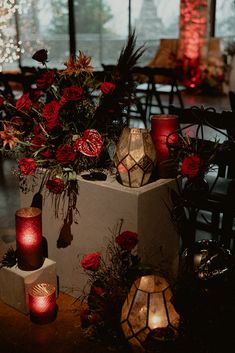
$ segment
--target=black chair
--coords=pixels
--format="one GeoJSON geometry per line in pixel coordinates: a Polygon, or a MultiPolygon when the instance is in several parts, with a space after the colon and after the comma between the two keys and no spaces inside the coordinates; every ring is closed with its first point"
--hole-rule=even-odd
{"type": "MultiPolygon", "coordinates": [[[[135,67],[133,71],[133,79],[136,84],[135,97],[135,102],[137,109],[136,109],[139,113],[146,126],[149,122],[150,116],[158,113],[165,114],[169,113],[169,108],[177,99],[180,108],[184,108],[184,104],[181,93],[181,89],[178,83],[178,78],[176,73],[173,69],[163,68],[153,68],[146,66],[144,67],[135,67]],[[162,83],[162,78],[165,78],[167,83],[166,84],[162,83]]],[[[130,113],[132,113],[136,110],[130,110],[130,113]]]]}
{"type": "Polygon", "coordinates": [[[229,100],[231,109],[235,114],[235,92],[231,91],[229,91],[229,100]]]}
{"type": "MultiPolygon", "coordinates": [[[[224,137],[224,141],[219,143],[221,147],[216,157],[214,163],[213,172],[209,172],[206,176],[209,186],[209,193],[198,193],[197,197],[193,199],[183,197],[175,198],[179,204],[174,206],[181,210],[181,216],[187,226],[187,230],[182,229],[182,250],[196,239],[198,234],[202,231],[206,232],[213,238],[219,241],[232,250],[234,246],[235,230],[235,226],[234,222],[235,218],[235,161],[234,157],[235,151],[235,115],[231,112],[225,112],[219,113],[211,108],[206,109],[195,107],[182,109],[171,106],[168,113],[178,115],[180,126],[179,133],[184,134],[186,130],[192,131],[194,127],[197,135],[200,128],[202,136],[194,136],[198,139],[203,138],[203,140],[213,141],[212,132],[216,135],[219,134],[224,137]],[[190,207],[190,213],[185,213],[190,207]]],[[[174,146],[169,145],[170,149],[174,146]]],[[[180,192],[183,190],[179,188],[180,192]]]]}

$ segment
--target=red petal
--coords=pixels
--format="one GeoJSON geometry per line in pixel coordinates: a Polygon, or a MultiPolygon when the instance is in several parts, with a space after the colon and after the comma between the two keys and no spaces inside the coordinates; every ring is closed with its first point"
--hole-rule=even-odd
{"type": "Polygon", "coordinates": [[[102,138],[100,134],[96,130],[92,129],[86,129],[88,130],[84,131],[83,137],[80,138],[75,141],[75,147],[74,145],[75,150],[80,152],[85,155],[90,157],[94,157],[99,156],[102,150],[103,144],[102,138]]]}

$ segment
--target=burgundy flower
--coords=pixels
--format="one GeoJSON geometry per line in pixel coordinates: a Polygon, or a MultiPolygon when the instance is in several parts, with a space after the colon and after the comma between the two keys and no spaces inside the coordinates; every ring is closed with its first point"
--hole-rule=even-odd
{"type": "Polygon", "coordinates": [[[109,82],[105,82],[101,84],[100,88],[102,92],[106,95],[112,94],[116,88],[116,84],[109,82]]]}
{"type": "Polygon", "coordinates": [[[75,159],[76,155],[76,154],[73,150],[71,146],[64,144],[58,147],[56,151],[56,160],[62,164],[63,165],[67,165],[75,159]]]}
{"type": "Polygon", "coordinates": [[[42,133],[35,135],[35,136],[32,140],[32,142],[31,140],[32,146],[30,146],[34,149],[37,149],[43,146],[44,145],[45,145],[46,140],[47,140],[45,135],[44,135],[42,133]]]}
{"type": "Polygon", "coordinates": [[[85,256],[83,260],[81,261],[81,265],[84,269],[88,270],[95,271],[99,268],[100,265],[101,255],[99,252],[93,252],[95,253],[91,253],[85,256]]]}
{"type": "Polygon", "coordinates": [[[35,160],[32,158],[22,158],[21,160],[20,158],[19,164],[20,172],[24,175],[33,175],[37,167],[35,160]]]}
{"type": "Polygon", "coordinates": [[[87,156],[91,157],[95,157],[99,156],[101,152],[103,147],[103,143],[101,135],[94,129],[88,129],[84,131],[83,136],[77,139],[74,143],[73,147],[75,151],[78,151],[87,156]]]}
{"type": "Polygon", "coordinates": [[[60,105],[58,101],[54,100],[49,103],[45,104],[42,110],[42,115],[46,121],[46,127],[48,131],[50,131],[56,127],[60,125],[59,116],[60,105]]]}
{"type": "Polygon", "coordinates": [[[1,95],[0,97],[0,107],[3,105],[5,100],[4,99],[1,95]]]}
{"type": "Polygon", "coordinates": [[[70,101],[76,101],[80,100],[84,92],[83,88],[74,86],[72,86],[64,89],[62,99],[61,97],[60,103],[63,104],[64,104],[70,101]]]}
{"type": "Polygon", "coordinates": [[[181,169],[181,174],[186,177],[191,178],[195,177],[198,173],[200,169],[201,161],[201,160],[200,156],[196,155],[189,155],[191,156],[186,156],[182,162],[181,169]]]}
{"type": "Polygon", "coordinates": [[[99,286],[92,286],[91,289],[91,294],[99,296],[103,296],[106,292],[105,289],[99,286]]]}
{"type": "Polygon", "coordinates": [[[48,53],[47,55],[48,51],[45,49],[41,49],[37,51],[33,54],[32,59],[33,59],[39,62],[44,63],[46,62],[48,58],[48,53]]]}
{"type": "Polygon", "coordinates": [[[50,158],[52,155],[52,153],[50,149],[48,149],[50,148],[46,149],[40,152],[40,155],[45,158],[50,158]]]}
{"type": "Polygon", "coordinates": [[[65,186],[63,181],[59,178],[52,178],[54,179],[49,179],[46,184],[47,189],[51,192],[55,194],[61,194],[64,190],[65,186]]]}
{"type": "Polygon", "coordinates": [[[32,102],[29,97],[30,95],[30,93],[26,93],[22,95],[16,102],[16,109],[18,110],[22,110],[26,112],[28,112],[32,106],[33,103],[32,102]]]}
{"type": "Polygon", "coordinates": [[[125,231],[118,235],[115,240],[118,245],[124,250],[128,250],[129,251],[133,249],[136,245],[138,242],[138,237],[137,233],[129,231],[125,231]]]}
{"type": "Polygon", "coordinates": [[[55,75],[55,71],[54,70],[50,70],[43,73],[38,79],[36,84],[38,89],[48,89],[54,82],[55,75]]]}

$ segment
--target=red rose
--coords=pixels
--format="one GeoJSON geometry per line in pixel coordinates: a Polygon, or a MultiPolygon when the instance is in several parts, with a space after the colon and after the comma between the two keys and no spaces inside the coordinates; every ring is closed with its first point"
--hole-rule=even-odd
{"type": "Polygon", "coordinates": [[[42,110],[42,115],[46,121],[46,127],[49,131],[56,127],[60,125],[59,116],[60,103],[55,100],[54,100],[49,103],[45,104],[42,110]]]}
{"type": "Polygon", "coordinates": [[[64,144],[59,146],[56,151],[56,160],[62,164],[63,165],[67,165],[75,159],[76,155],[76,154],[73,150],[71,146],[64,144]]]}
{"type": "Polygon", "coordinates": [[[5,100],[4,99],[1,95],[0,97],[0,107],[3,105],[5,100]]]}
{"type": "Polygon", "coordinates": [[[74,86],[72,86],[64,89],[62,99],[61,97],[60,104],[64,104],[69,101],[76,101],[80,99],[81,99],[82,96],[84,91],[83,88],[74,86]]]}
{"type": "Polygon", "coordinates": [[[41,156],[45,158],[50,158],[52,155],[52,151],[51,153],[50,149],[45,149],[47,150],[44,150],[41,152],[40,153],[41,156]]]}
{"type": "Polygon", "coordinates": [[[54,70],[50,70],[43,73],[37,80],[37,81],[36,85],[38,89],[46,89],[50,87],[54,82],[55,75],[55,71],[54,70]]]}
{"type": "Polygon", "coordinates": [[[129,251],[133,249],[136,245],[138,242],[138,237],[137,233],[129,231],[125,231],[118,235],[115,240],[118,245],[124,250],[128,250],[129,251]]]}
{"type": "Polygon", "coordinates": [[[45,49],[41,49],[37,51],[33,54],[32,59],[33,59],[39,62],[44,63],[46,62],[48,58],[48,53],[47,55],[48,51],[45,49]]]}
{"type": "Polygon", "coordinates": [[[94,252],[96,253],[91,253],[85,256],[84,258],[81,262],[82,267],[87,270],[96,271],[99,267],[100,266],[101,254],[98,252],[94,252]]]}
{"type": "Polygon", "coordinates": [[[35,171],[37,167],[35,160],[32,158],[22,158],[19,162],[20,172],[24,175],[30,175],[34,174],[35,171]]]}
{"type": "Polygon", "coordinates": [[[197,155],[192,155],[185,157],[183,161],[182,160],[181,170],[181,174],[186,177],[191,178],[195,177],[198,173],[200,169],[201,161],[200,157],[197,155]]]}
{"type": "Polygon", "coordinates": [[[102,92],[106,95],[112,94],[116,88],[116,85],[113,83],[109,82],[105,82],[101,84],[100,88],[102,92]]]}
{"type": "Polygon", "coordinates": [[[31,146],[33,149],[37,149],[43,146],[44,145],[45,145],[46,140],[47,140],[45,136],[46,135],[41,134],[37,134],[32,140],[31,142],[32,146],[31,146]]]}
{"type": "Polygon", "coordinates": [[[106,292],[104,288],[95,286],[92,286],[91,289],[91,294],[99,296],[103,296],[106,292]]]}
{"type": "Polygon", "coordinates": [[[55,194],[61,194],[64,190],[64,182],[59,178],[52,178],[54,179],[49,179],[46,184],[47,189],[51,192],[55,194]]]}
{"type": "Polygon", "coordinates": [[[22,95],[16,102],[16,109],[18,110],[22,110],[26,112],[28,112],[30,108],[31,108],[33,103],[32,102],[29,98],[30,93],[26,93],[22,95]]]}

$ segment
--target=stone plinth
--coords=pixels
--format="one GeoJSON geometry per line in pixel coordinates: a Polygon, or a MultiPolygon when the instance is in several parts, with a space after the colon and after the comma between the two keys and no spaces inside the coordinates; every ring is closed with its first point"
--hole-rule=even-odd
{"type": "Polygon", "coordinates": [[[57,288],[57,284],[56,263],[46,257],[42,267],[36,270],[32,271],[23,271],[19,269],[16,265],[10,268],[5,267],[0,270],[0,298],[7,304],[13,307],[23,313],[28,314],[28,299],[27,290],[32,286],[38,283],[46,282],[52,284],[57,288]]]}
{"type": "MultiPolygon", "coordinates": [[[[43,234],[48,242],[48,253],[50,258],[56,261],[61,290],[75,296],[81,295],[87,280],[86,276],[80,265],[81,260],[85,254],[99,251],[104,254],[108,239],[113,235],[110,230],[114,230],[120,219],[124,220],[121,231],[128,230],[139,233],[138,253],[143,262],[152,265],[168,274],[170,279],[175,280],[178,271],[179,249],[179,238],[171,219],[169,210],[166,205],[171,206],[169,198],[169,188],[175,188],[175,181],[171,179],[161,179],[138,188],[131,188],[120,185],[114,176],[108,176],[107,181],[86,181],[79,175],[79,193],[77,201],[78,215],[78,224],[73,223],[72,228],[73,239],[69,247],[57,249],[57,241],[63,222],[63,217],[56,219],[51,197],[47,195],[44,199],[42,213],[43,234]]],[[[33,194],[21,194],[21,207],[30,206],[33,196],[33,194]]]]}

